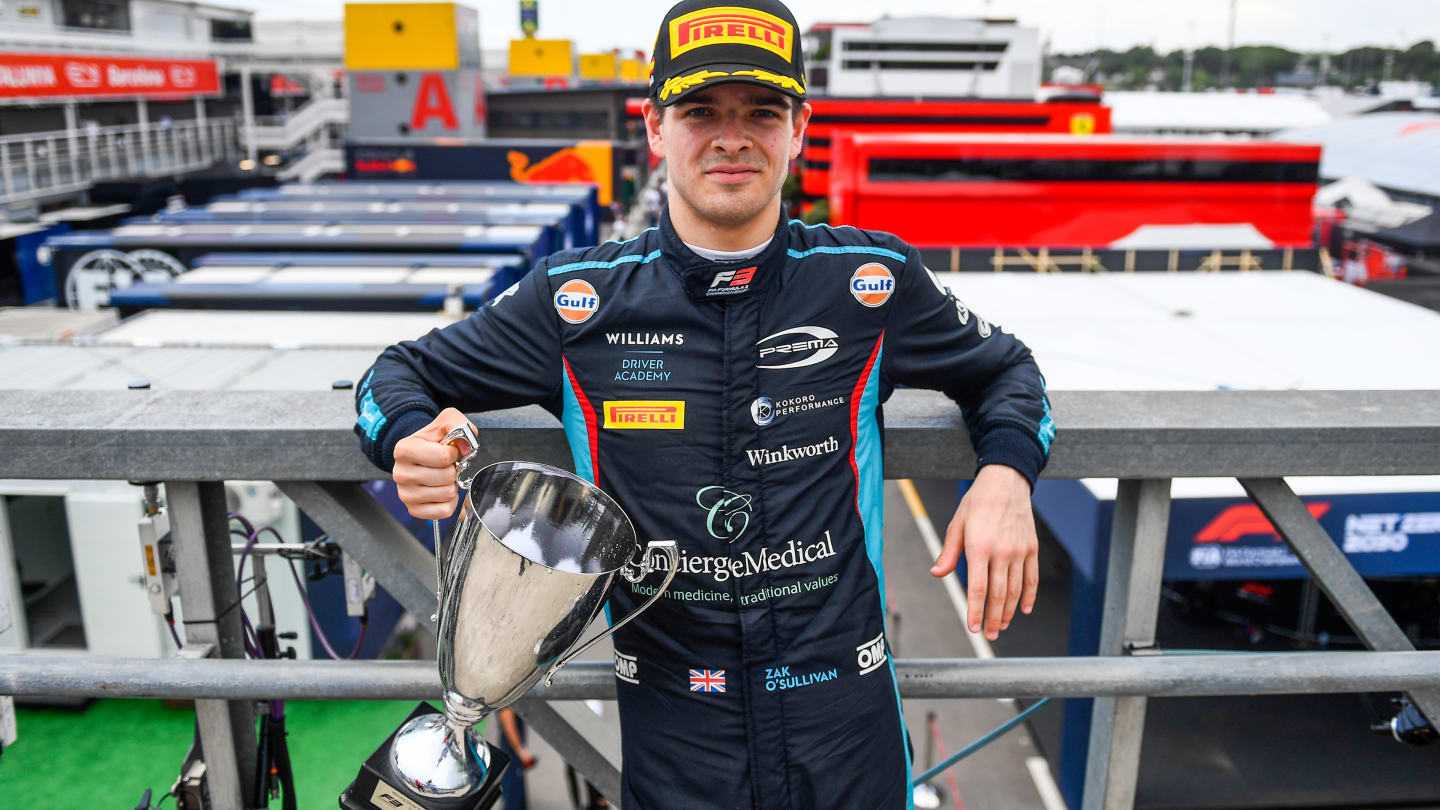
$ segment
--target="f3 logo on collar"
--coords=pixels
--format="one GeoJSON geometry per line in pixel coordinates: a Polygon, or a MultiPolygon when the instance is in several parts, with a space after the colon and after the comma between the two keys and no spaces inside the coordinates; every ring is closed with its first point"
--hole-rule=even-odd
{"type": "Polygon", "coordinates": [[[706,297],[727,295],[746,292],[757,270],[757,266],[751,266],[743,269],[718,271],[714,276],[706,292],[706,297]]]}

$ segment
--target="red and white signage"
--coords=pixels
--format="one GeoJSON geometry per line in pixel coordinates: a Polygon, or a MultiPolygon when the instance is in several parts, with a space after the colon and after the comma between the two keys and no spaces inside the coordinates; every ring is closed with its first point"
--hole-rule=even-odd
{"type": "Polygon", "coordinates": [[[104,56],[0,53],[0,98],[145,97],[184,97],[217,95],[222,91],[216,62],[212,60],[180,60],[125,58],[104,56]]]}

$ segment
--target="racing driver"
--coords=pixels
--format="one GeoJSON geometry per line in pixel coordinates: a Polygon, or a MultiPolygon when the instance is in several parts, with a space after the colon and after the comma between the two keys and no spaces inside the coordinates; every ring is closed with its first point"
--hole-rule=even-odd
{"type": "MultiPolygon", "coordinates": [[[[1036,536],[1029,498],[1055,432],[1040,373],[1025,345],[961,304],[923,265],[918,251],[891,234],[783,220],[780,191],[811,114],[794,15],[777,0],[684,1],[667,12],[660,27],[644,115],[650,148],[666,161],[670,198],[659,225],[630,240],[553,254],[487,306],[463,321],[383,351],[357,391],[358,433],[367,456],[394,475],[400,497],[416,518],[440,519],[454,513],[456,448],[439,442],[467,413],[537,403],[560,419],[579,475],[609,492],[630,515],[642,542],[667,538],[679,544],[679,571],[665,597],[614,636],[623,761],[622,807],[626,810],[685,808],[911,808],[909,749],[884,624],[885,589],[882,562],[882,405],[896,384],[941,390],[959,405],[979,460],[974,483],[958,507],[931,575],[950,575],[962,550],[968,555],[968,625],[991,638],[1033,607],[1038,579],[1036,536]]],[[[613,591],[612,615],[627,615],[656,590],[660,574],[613,591]]]]}

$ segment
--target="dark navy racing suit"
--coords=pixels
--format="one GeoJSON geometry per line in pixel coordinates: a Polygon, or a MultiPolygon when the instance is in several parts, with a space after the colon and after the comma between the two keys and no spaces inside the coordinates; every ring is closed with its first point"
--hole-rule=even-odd
{"type": "MultiPolygon", "coordinates": [[[[883,620],[881,404],[896,384],[941,389],[959,404],[982,464],[1005,463],[1035,481],[1054,431],[1040,373],[1023,343],[969,311],[924,268],[917,251],[889,234],[782,222],[769,246],[750,260],[720,264],[694,255],[675,234],[666,215],[659,226],[631,240],[552,255],[516,285],[468,319],[384,351],[356,394],[362,446],[376,464],[391,469],[395,443],[424,426],[446,405],[470,412],[539,403],[561,419],[578,473],[613,495],[631,516],[641,540],[674,539],[681,554],[680,570],[665,597],[615,636],[626,810],[665,808],[908,808],[910,757],[883,620]]],[[[610,602],[614,617],[627,614],[653,592],[659,573],[637,585],[621,582],[610,602]]]]}

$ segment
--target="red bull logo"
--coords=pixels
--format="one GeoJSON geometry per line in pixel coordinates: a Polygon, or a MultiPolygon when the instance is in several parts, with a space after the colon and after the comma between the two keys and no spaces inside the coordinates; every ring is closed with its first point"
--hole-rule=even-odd
{"type": "Polygon", "coordinates": [[[554,294],[553,302],[556,310],[560,317],[569,323],[579,324],[588,320],[598,310],[598,296],[593,286],[582,280],[574,279],[564,283],[554,294]]]}
{"type": "Polygon", "coordinates": [[[672,59],[697,48],[721,43],[749,45],[771,51],[790,63],[793,30],[790,24],[772,15],[752,9],[733,7],[711,7],[680,16],[670,22],[670,43],[672,59]]]}
{"type": "Polygon", "coordinates": [[[894,289],[894,279],[892,273],[881,263],[868,263],[858,268],[849,281],[851,294],[863,305],[869,307],[878,307],[887,302],[894,289]]]}

